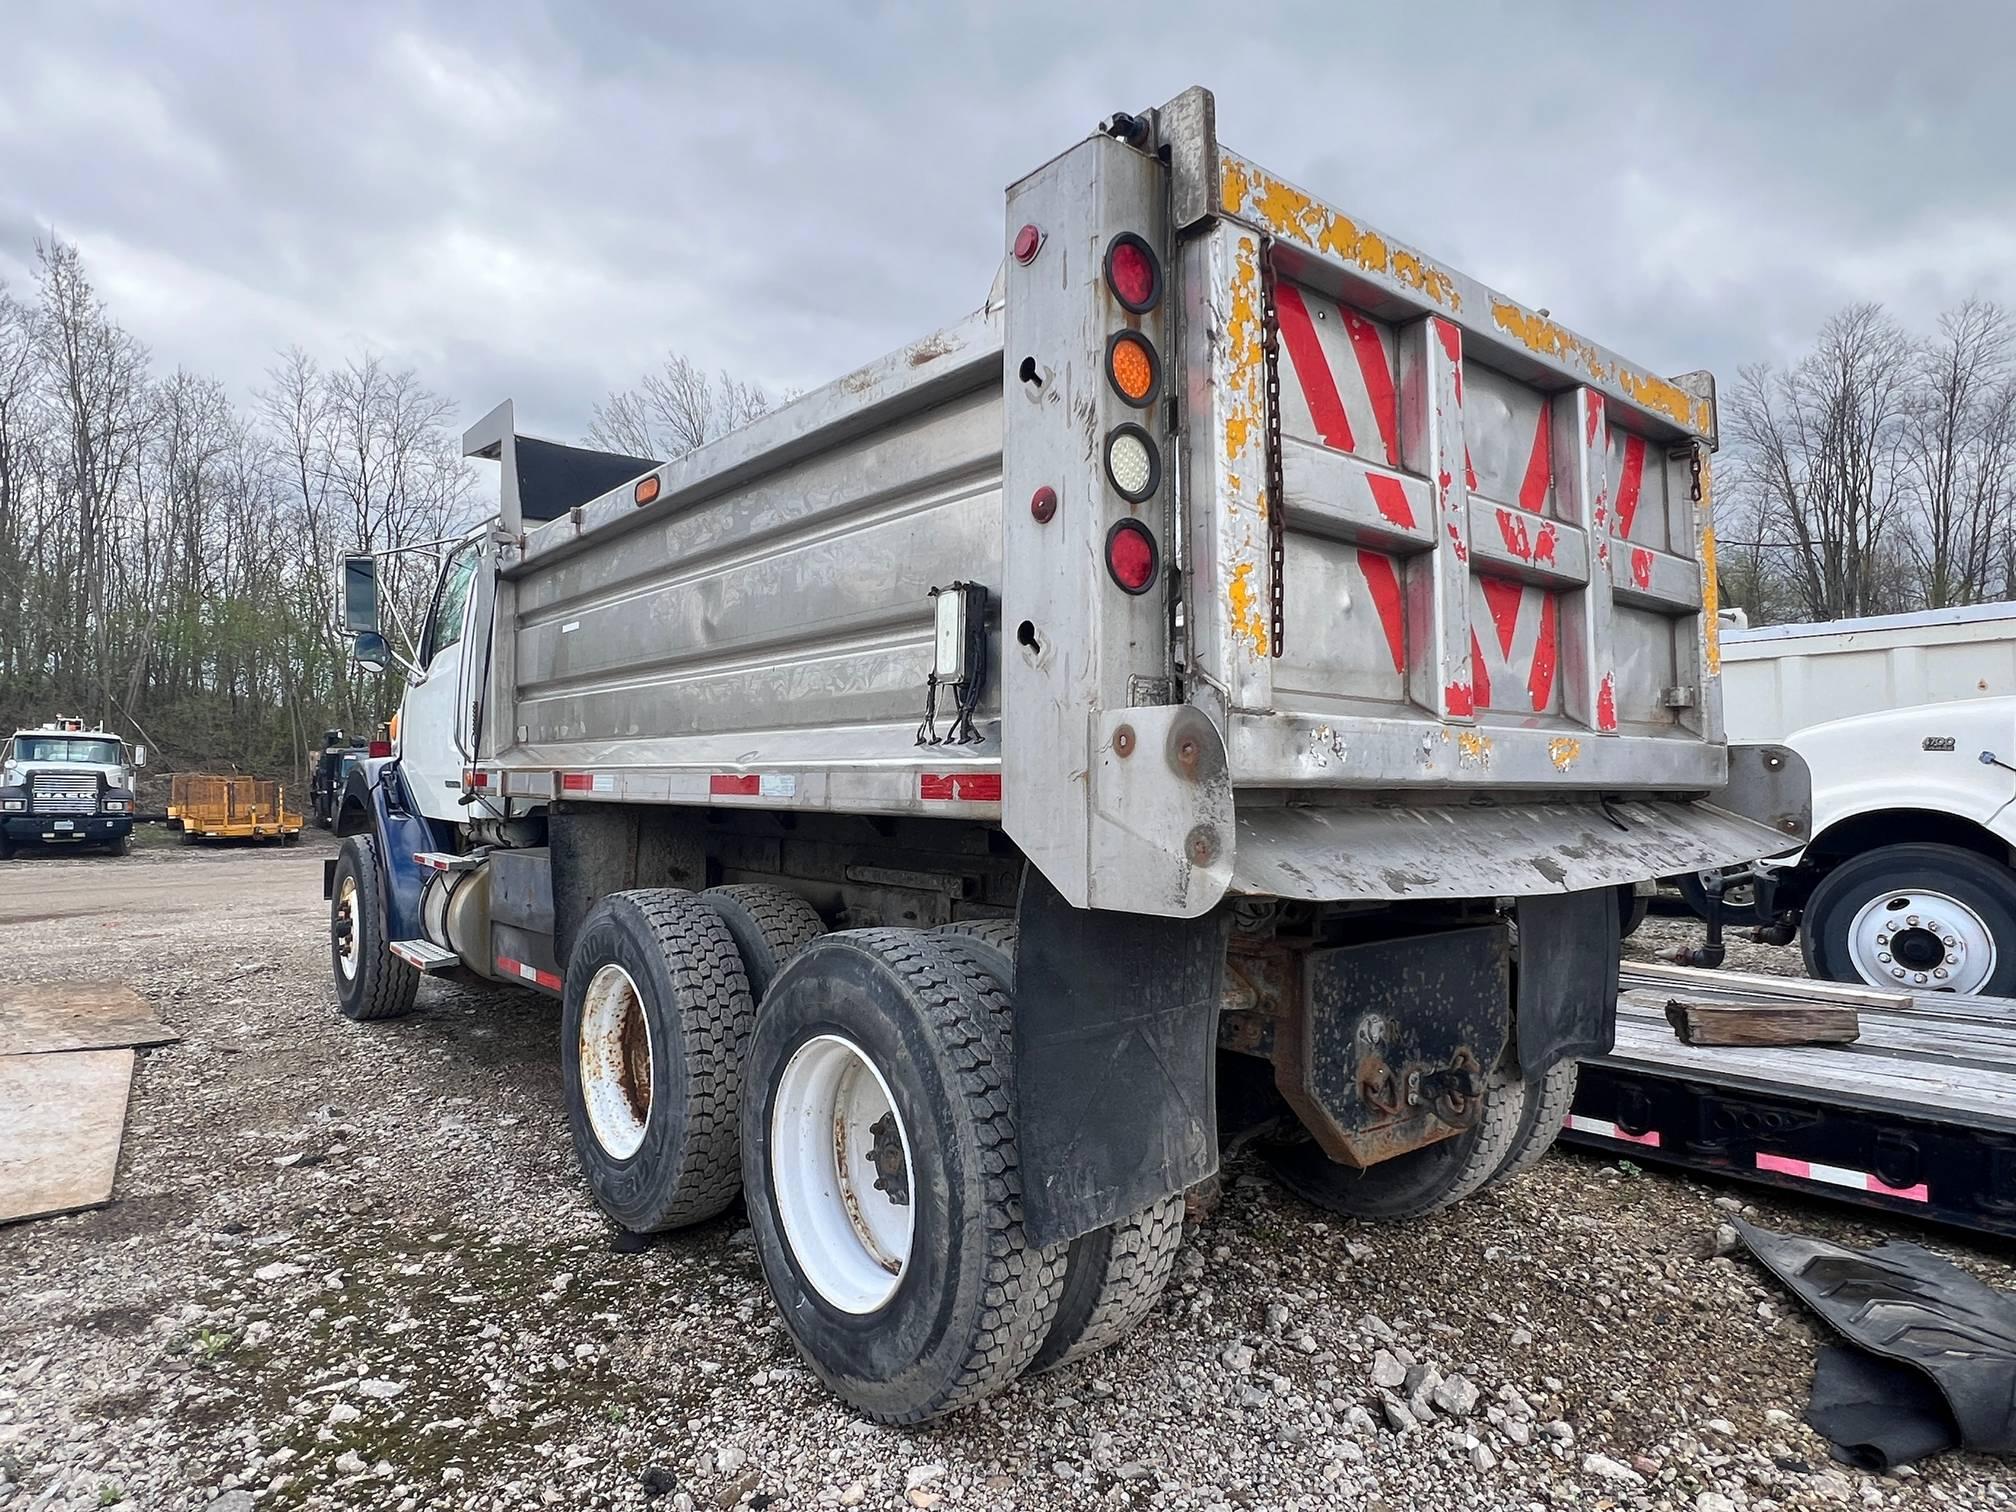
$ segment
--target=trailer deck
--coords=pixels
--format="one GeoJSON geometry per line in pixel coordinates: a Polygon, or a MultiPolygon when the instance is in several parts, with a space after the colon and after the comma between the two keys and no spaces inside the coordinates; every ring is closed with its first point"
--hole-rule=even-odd
{"type": "Polygon", "coordinates": [[[1623,971],[1616,1045],[1611,1055],[1585,1062],[1565,1141],[2016,1238],[2016,1000],[1944,993],[1893,993],[1781,978],[1627,965],[1623,971]],[[1853,1044],[1790,1047],[1706,1047],[1681,1044],[1666,1019],[1665,1004],[1674,996],[1713,1002],[1852,1001],[1860,1014],[1861,1035],[1853,1044]]]}

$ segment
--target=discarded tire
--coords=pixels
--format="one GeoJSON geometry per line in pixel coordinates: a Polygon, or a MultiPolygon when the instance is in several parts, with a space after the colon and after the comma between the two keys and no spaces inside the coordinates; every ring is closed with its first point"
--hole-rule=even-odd
{"type": "Polygon", "coordinates": [[[598,903],[581,926],[567,965],[562,1014],[562,1073],[573,1143],[592,1191],[605,1212],[627,1230],[651,1232],[702,1221],[726,1209],[741,1187],[739,1111],[741,1067],[754,1013],[747,978],[734,938],[716,911],[694,894],[669,888],[612,893],[598,903]]]}

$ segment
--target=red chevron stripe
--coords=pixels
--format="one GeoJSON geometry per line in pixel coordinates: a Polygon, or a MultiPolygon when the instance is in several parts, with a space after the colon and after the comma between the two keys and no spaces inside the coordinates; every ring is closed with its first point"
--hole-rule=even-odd
{"type": "Polygon", "coordinates": [[[1283,282],[1276,286],[1276,305],[1281,338],[1286,346],[1319,436],[1328,446],[1347,451],[1354,449],[1354,438],[1334,378],[1329,367],[1308,308],[1294,285],[1283,282]]]}

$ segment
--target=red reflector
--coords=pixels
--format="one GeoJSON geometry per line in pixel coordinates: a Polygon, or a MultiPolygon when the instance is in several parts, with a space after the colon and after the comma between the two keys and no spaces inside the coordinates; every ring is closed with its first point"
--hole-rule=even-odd
{"type": "Polygon", "coordinates": [[[711,774],[709,794],[727,796],[759,796],[761,792],[761,779],[759,774],[711,774]]]}
{"type": "Polygon", "coordinates": [[[392,753],[392,747],[390,741],[374,740],[368,744],[368,757],[373,759],[390,757],[392,753]]]}
{"type": "Polygon", "coordinates": [[[968,773],[934,774],[925,773],[919,776],[919,798],[928,801],[965,801],[998,802],[1002,800],[1002,779],[998,773],[968,773]]]}
{"type": "Polygon", "coordinates": [[[561,779],[562,791],[577,792],[593,791],[594,783],[593,773],[565,773],[561,779]]]}
{"type": "Polygon", "coordinates": [[[1122,233],[1109,244],[1106,260],[1106,273],[1109,286],[1120,303],[1131,312],[1144,313],[1155,307],[1161,293],[1161,272],[1155,255],[1144,240],[1131,233],[1122,233]]]}
{"type": "Polygon", "coordinates": [[[467,769],[463,775],[463,783],[466,788],[488,788],[490,774],[481,770],[467,769]]]}
{"type": "Polygon", "coordinates": [[[1130,518],[1119,521],[1109,532],[1106,545],[1107,564],[1114,581],[1127,592],[1137,594],[1145,592],[1154,583],[1158,568],[1158,552],[1154,538],[1142,522],[1130,518]]]}

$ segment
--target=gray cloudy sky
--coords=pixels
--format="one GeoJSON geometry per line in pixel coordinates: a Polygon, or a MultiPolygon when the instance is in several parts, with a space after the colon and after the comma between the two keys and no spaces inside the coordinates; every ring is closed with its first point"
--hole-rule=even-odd
{"type": "Polygon", "coordinates": [[[818,384],[977,305],[999,257],[1003,187],[1119,109],[1158,103],[1194,81],[1214,88],[1226,142],[1346,209],[1656,369],[1670,372],[1787,356],[1842,302],[1871,297],[1918,325],[1971,291],[2016,304],[2016,171],[2011,168],[2007,70],[2016,53],[2016,5],[1982,3],[1376,4],[881,5],[857,3],[669,4],[130,4],[13,0],[0,9],[0,280],[27,285],[35,237],[51,228],[80,244],[103,295],[167,368],[185,364],[248,391],[290,342],[330,360],[368,346],[417,370],[472,418],[509,393],[527,429],[577,438],[593,401],[671,348],[774,387],[818,384]]]}

